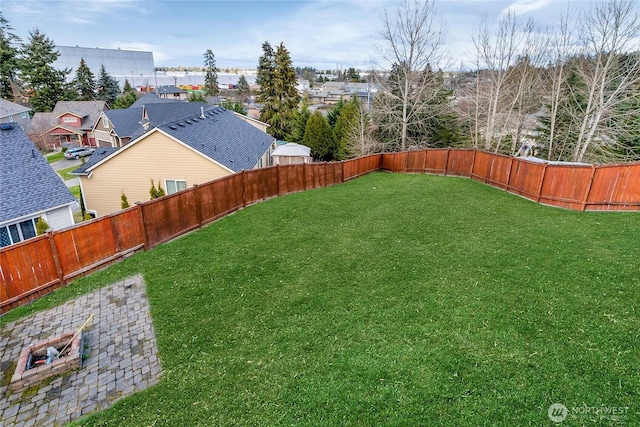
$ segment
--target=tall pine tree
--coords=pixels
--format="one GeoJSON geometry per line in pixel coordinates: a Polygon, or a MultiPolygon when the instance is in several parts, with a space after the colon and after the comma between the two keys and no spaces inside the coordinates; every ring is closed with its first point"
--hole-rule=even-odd
{"type": "Polygon", "coordinates": [[[97,92],[96,99],[105,101],[111,108],[113,106],[120,92],[118,81],[113,77],[108,74],[103,64],[98,75],[97,84],[97,92]]]}
{"type": "Polygon", "coordinates": [[[237,100],[240,102],[245,102],[245,101],[250,94],[250,87],[244,75],[241,75],[238,81],[236,91],[237,89],[237,100]]]}
{"type": "Polygon", "coordinates": [[[302,144],[311,148],[311,155],[314,159],[324,161],[329,161],[334,159],[334,153],[336,153],[337,149],[332,131],[326,119],[319,111],[316,111],[308,118],[302,144]]]}
{"type": "Polygon", "coordinates": [[[275,94],[276,96],[274,109],[275,113],[271,121],[267,122],[270,126],[271,134],[278,139],[283,139],[291,133],[293,114],[297,111],[300,100],[300,95],[296,87],[297,83],[297,75],[293,66],[290,54],[282,42],[276,51],[274,59],[275,67],[274,80],[275,94]]]}
{"type": "Polygon", "coordinates": [[[35,112],[41,112],[52,111],[57,101],[66,100],[71,100],[75,97],[66,82],[66,76],[70,70],[57,70],[52,65],[59,56],[59,52],[55,48],[54,42],[36,28],[34,31],[30,32],[29,42],[20,49],[20,65],[21,75],[26,87],[32,94],[29,100],[31,106],[35,112]]]}
{"type": "Polygon", "coordinates": [[[74,79],[72,83],[73,88],[77,95],[77,99],[81,101],[90,101],[95,99],[96,95],[96,86],[94,74],[86,64],[84,59],[82,57],[74,79]]]}
{"type": "Polygon", "coordinates": [[[17,101],[17,85],[16,76],[19,68],[18,57],[18,49],[12,45],[20,42],[20,38],[11,32],[13,29],[0,11],[0,97],[6,99],[13,99],[15,103],[17,101]]]}
{"type": "Polygon", "coordinates": [[[260,112],[260,120],[268,124],[274,115],[275,83],[274,84],[275,65],[274,52],[272,47],[267,40],[262,45],[263,54],[260,56],[257,69],[257,77],[256,82],[259,87],[257,94],[256,101],[263,105],[260,112]]]}
{"type": "Polygon", "coordinates": [[[211,49],[207,49],[204,55],[205,75],[205,86],[204,84],[205,95],[212,96],[217,96],[219,93],[218,81],[217,76],[217,69],[214,55],[211,49]]]}

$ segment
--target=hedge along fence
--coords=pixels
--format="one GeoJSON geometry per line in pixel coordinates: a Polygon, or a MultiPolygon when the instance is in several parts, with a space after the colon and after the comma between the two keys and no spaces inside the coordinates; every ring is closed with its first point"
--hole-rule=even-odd
{"type": "Polygon", "coordinates": [[[372,155],[337,163],[318,163],[299,165],[282,165],[246,171],[196,186],[174,194],[140,204],[122,211],[59,231],[52,232],[0,250],[0,314],[65,285],[74,279],[126,257],[137,251],[149,249],[225,216],[245,206],[268,198],[337,184],[376,170],[384,170],[401,173],[424,173],[465,176],[544,204],[579,210],[640,210],[640,163],[593,166],[538,163],[516,158],[469,149],[435,149],[420,151],[372,155]]]}

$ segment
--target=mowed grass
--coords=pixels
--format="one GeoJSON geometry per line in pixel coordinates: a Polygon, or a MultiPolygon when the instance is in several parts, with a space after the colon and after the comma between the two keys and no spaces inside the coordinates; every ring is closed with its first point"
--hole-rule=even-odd
{"type": "Polygon", "coordinates": [[[546,412],[556,401],[568,407],[628,407],[614,422],[592,413],[578,417],[571,413],[562,425],[638,425],[640,414],[640,215],[629,213],[580,213],[542,206],[465,178],[375,173],[344,184],[272,199],[244,209],[197,232],[131,258],[5,316],[2,322],[43,308],[139,271],[145,276],[164,373],[160,384],[121,401],[110,409],[77,422],[87,426],[320,425],[476,426],[553,425],[546,412]]]}

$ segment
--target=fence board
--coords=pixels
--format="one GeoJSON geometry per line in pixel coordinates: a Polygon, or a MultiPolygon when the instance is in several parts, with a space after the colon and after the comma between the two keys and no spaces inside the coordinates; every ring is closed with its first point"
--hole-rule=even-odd
{"type": "Polygon", "coordinates": [[[52,233],[62,269],[65,276],[94,264],[104,258],[112,257],[117,252],[115,239],[111,225],[111,217],[106,217],[95,219],[74,227],[52,233]]]}
{"type": "Polygon", "coordinates": [[[472,172],[474,165],[475,150],[467,150],[462,149],[458,150],[449,150],[446,174],[449,175],[454,175],[471,177],[472,172]]]}
{"type": "Polygon", "coordinates": [[[544,180],[539,199],[540,203],[571,209],[581,210],[583,201],[591,178],[592,166],[564,165],[548,164],[546,170],[544,180]]]}
{"type": "Polygon", "coordinates": [[[476,179],[500,188],[506,189],[508,185],[511,166],[512,168],[512,158],[507,156],[483,152],[477,152],[474,162],[472,178],[476,179]]]}
{"type": "Polygon", "coordinates": [[[195,192],[191,188],[190,191],[182,191],[163,198],[150,201],[142,204],[145,231],[149,247],[154,247],[179,235],[194,229],[199,226],[195,197],[195,192]]]}
{"type": "Polygon", "coordinates": [[[592,185],[585,205],[585,209],[590,210],[640,210],[640,163],[628,165],[600,166],[595,171],[592,185]]]}
{"type": "Polygon", "coordinates": [[[538,194],[542,181],[545,168],[544,164],[538,163],[515,158],[513,162],[511,169],[507,190],[511,192],[533,200],[538,200],[538,194]]]}
{"type": "Polygon", "coordinates": [[[288,194],[304,190],[305,189],[304,176],[304,164],[294,164],[292,165],[281,165],[276,168],[278,175],[278,195],[288,194]]]}
{"type": "Polygon", "coordinates": [[[245,203],[249,204],[272,197],[278,196],[278,177],[277,168],[274,166],[269,168],[257,169],[243,172],[245,179],[245,203]]]}
{"type": "Polygon", "coordinates": [[[426,150],[426,156],[424,168],[424,172],[438,174],[445,174],[447,171],[447,167],[449,152],[449,150],[445,149],[436,149],[432,150],[426,150]]]}
{"type": "Polygon", "coordinates": [[[406,168],[406,172],[413,173],[420,173],[424,172],[427,153],[424,149],[421,151],[414,151],[407,153],[406,168]]]}
{"type": "Polygon", "coordinates": [[[48,284],[54,285],[60,281],[52,253],[52,249],[47,236],[45,235],[3,249],[0,253],[0,307],[4,310],[5,306],[9,305],[12,299],[28,295],[33,290],[48,284]]]}

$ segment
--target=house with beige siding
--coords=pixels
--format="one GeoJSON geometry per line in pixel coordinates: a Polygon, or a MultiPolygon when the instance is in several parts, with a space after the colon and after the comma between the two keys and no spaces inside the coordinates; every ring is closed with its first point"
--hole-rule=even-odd
{"type": "Polygon", "coordinates": [[[79,176],[83,198],[87,211],[97,216],[102,216],[121,210],[121,195],[125,194],[129,204],[150,200],[149,192],[152,180],[155,186],[159,185],[169,194],[200,184],[242,171],[271,165],[270,155],[275,146],[275,138],[241,119],[233,112],[220,107],[216,107],[209,110],[194,114],[151,128],[129,143],[120,148],[109,147],[97,149],[85,164],[72,173],[79,176]]]}

